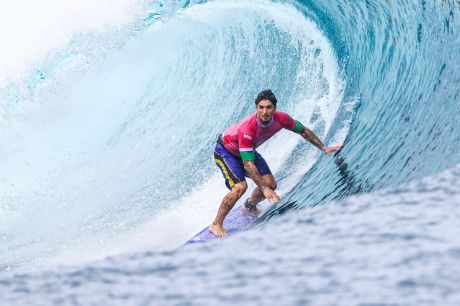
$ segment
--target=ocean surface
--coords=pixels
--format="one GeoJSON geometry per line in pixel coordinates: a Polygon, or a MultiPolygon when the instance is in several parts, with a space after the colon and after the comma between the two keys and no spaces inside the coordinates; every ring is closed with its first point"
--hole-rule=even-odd
{"type": "Polygon", "coordinates": [[[456,1],[271,1],[253,0],[177,1],[88,1],[18,1],[0,4],[0,167],[0,305],[412,305],[460,305],[460,3],[456,1]],[[254,97],[264,88],[271,88],[279,100],[278,107],[311,128],[326,144],[344,143],[343,151],[327,157],[293,133],[281,132],[259,149],[279,181],[278,192],[283,200],[278,205],[262,204],[266,212],[254,226],[230,238],[184,246],[191,237],[212,222],[226,189],[212,157],[215,135],[254,110],[254,97]]]}

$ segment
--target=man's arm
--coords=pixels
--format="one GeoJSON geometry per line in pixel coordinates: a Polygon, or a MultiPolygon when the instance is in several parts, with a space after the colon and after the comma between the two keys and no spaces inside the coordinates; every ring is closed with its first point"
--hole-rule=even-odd
{"type": "Polygon", "coordinates": [[[321,140],[309,129],[305,127],[304,126],[302,130],[299,134],[305,139],[314,145],[319,149],[323,151],[325,148],[325,147],[321,140]]]}
{"type": "Polygon", "coordinates": [[[252,160],[245,160],[244,162],[243,160],[244,166],[244,168],[251,178],[255,183],[260,190],[261,190],[265,197],[267,199],[271,202],[275,202],[276,203],[280,201],[280,199],[276,192],[271,189],[268,187],[263,185],[263,182],[259,172],[257,168],[252,160]]]}
{"type": "Polygon", "coordinates": [[[311,130],[307,128],[303,125],[297,120],[292,119],[290,116],[285,113],[280,112],[276,112],[277,118],[283,127],[294,132],[299,134],[305,139],[314,145],[319,149],[325,153],[325,154],[330,155],[332,152],[341,150],[342,146],[341,145],[337,145],[326,147],[322,142],[311,130]]]}
{"type": "Polygon", "coordinates": [[[333,152],[342,150],[342,145],[336,145],[328,147],[325,146],[322,142],[316,135],[314,132],[307,128],[303,126],[302,125],[302,129],[299,134],[305,139],[314,145],[319,149],[325,153],[325,154],[329,155],[333,152]]]}
{"type": "Polygon", "coordinates": [[[261,190],[265,187],[263,184],[260,174],[258,171],[257,167],[255,166],[254,161],[250,160],[245,160],[244,162],[243,160],[244,166],[244,168],[251,178],[255,183],[261,190]]]}

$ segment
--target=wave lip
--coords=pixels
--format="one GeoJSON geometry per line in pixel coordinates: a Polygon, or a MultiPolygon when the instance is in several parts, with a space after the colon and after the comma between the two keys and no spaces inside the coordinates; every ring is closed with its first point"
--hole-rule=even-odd
{"type": "Polygon", "coordinates": [[[46,0],[39,3],[30,3],[22,1],[0,3],[0,18],[1,26],[0,35],[3,39],[2,43],[9,48],[2,48],[0,59],[0,83],[4,82],[7,78],[17,80],[33,66],[38,64],[58,50],[62,49],[71,42],[73,36],[86,33],[101,31],[107,31],[108,28],[125,26],[132,22],[141,9],[139,1],[99,1],[95,3],[87,0],[81,1],[77,4],[72,1],[62,1],[46,0]]]}

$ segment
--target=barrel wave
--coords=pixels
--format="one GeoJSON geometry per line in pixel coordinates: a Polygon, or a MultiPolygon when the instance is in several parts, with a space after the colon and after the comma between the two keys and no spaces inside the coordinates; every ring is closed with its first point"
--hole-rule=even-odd
{"type": "Polygon", "coordinates": [[[60,47],[48,46],[48,57],[37,57],[26,73],[4,76],[0,89],[0,261],[2,294],[10,304],[49,303],[59,299],[79,304],[104,303],[210,304],[223,303],[310,305],[358,304],[457,305],[460,271],[450,268],[458,259],[458,221],[459,180],[460,118],[460,4],[456,1],[219,1],[139,1],[137,15],[121,27],[97,28],[83,34],[73,31],[70,40],[60,47]],[[344,143],[344,149],[334,156],[327,157],[293,133],[282,132],[259,148],[278,180],[281,203],[271,207],[255,226],[235,237],[201,245],[181,246],[191,237],[212,221],[226,189],[211,156],[217,133],[254,111],[254,97],[264,88],[271,88],[279,99],[278,107],[309,127],[327,144],[344,143]],[[52,294],[45,288],[51,283],[56,290],[52,294]],[[83,292],[94,290],[91,298],[83,292]],[[174,279],[178,286],[167,286],[174,279]],[[196,281],[199,274],[205,282],[196,281]]]}

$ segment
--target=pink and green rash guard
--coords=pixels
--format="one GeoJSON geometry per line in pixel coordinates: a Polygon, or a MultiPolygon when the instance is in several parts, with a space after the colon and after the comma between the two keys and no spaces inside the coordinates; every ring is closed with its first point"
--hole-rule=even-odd
{"type": "Polygon", "coordinates": [[[222,139],[225,148],[235,156],[240,156],[244,160],[255,160],[254,150],[279,131],[284,128],[297,133],[301,133],[303,126],[299,121],[293,119],[286,113],[275,111],[271,121],[266,124],[258,121],[255,113],[245,118],[241,121],[229,127],[223,134],[222,139]]]}

